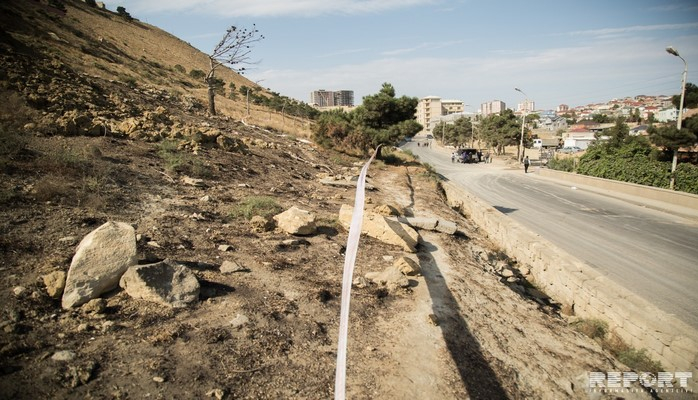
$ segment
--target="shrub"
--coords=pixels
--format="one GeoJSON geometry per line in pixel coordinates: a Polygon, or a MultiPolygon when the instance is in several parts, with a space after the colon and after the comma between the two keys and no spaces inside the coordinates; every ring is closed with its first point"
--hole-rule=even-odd
{"type": "Polygon", "coordinates": [[[236,205],[232,209],[228,215],[232,218],[244,218],[249,220],[256,215],[260,215],[264,217],[269,217],[278,214],[283,209],[276,201],[274,198],[266,196],[250,196],[242,200],[236,205]]]}
{"type": "Polygon", "coordinates": [[[597,319],[581,319],[573,323],[574,329],[583,334],[593,339],[604,339],[608,331],[608,325],[605,321],[597,319]]]}
{"type": "Polygon", "coordinates": [[[206,73],[204,71],[196,69],[194,69],[189,72],[189,76],[194,79],[199,80],[203,79],[206,77],[206,73]]]}
{"type": "Polygon", "coordinates": [[[620,351],[617,355],[619,361],[620,361],[635,371],[643,371],[650,372],[663,370],[660,363],[651,359],[649,355],[647,354],[645,349],[636,349],[629,347],[626,350],[620,351]]]}
{"type": "Polygon", "coordinates": [[[686,163],[682,163],[677,165],[676,172],[675,189],[681,191],[689,193],[698,194],[698,166],[692,164],[686,163]]]}
{"type": "Polygon", "coordinates": [[[186,69],[181,65],[179,64],[177,64],[172,68],[176,71],[180,73],[186,73],[186,69]]]}
{"type": "Polygon", "coordinates": [[[575,172],[575,158],[571,157],[561,158],[557,156],[549,160],[547,167],[551,169],[560,171],[569,172],[575,172]]]}
{"type": "Polygon", "coordinates": [[[159,143],[158,155],[165,163],[164,169],[171,172],[183,172],[186,161],[184,154],[179,151],[179,143],[175,140],[166,140],[159,143]]]}

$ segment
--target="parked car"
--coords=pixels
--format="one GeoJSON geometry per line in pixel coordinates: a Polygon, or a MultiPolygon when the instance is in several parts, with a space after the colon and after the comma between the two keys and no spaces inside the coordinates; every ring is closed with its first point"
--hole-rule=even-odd
{"type": "Polygon", "coordinates": [[[463,163],[480,163],[480,153],[477,149],[471,148],[467,148],[465,149],[460,149],[456,150],[456,158],[458,162],[463,163]]]}
{"type": "Polygon", "coordinates": [[[558,152],[568,154],[578,153],[584,150],[579,147],[575,147],[564,147],[558,150],[558,152]]]}
{"type": "Polygon", "coordinates": [[[430,134],[427,134],[426,137],[428,139],[434,139],[434,136],[430,134]]]}

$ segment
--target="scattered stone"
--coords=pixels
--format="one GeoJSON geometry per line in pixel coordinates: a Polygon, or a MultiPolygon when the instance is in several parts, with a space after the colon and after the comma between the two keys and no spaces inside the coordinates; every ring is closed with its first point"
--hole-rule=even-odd
{"type": "Polygon", "coordinates": [[[94,298],[98,297],[102,294],[117,287],[121,275],[132,265],[137,264],[137,252],[134,228],[128,224],[120,222],[107,222],[85,236],[78,246],[67,275],[65,289],[62,298],[62,307],[66,309],[79,306],[94,298]]]}
{"type": "Polygon", "coordinates": [[[364,288],[370,286],[370,281],[364,277],[363,276],[359,276],[355,278],[353,282],[353,285],[358,288],[364,288]]]}
{"type": "Polygon", "coordinates": [[[315,215],[306,210],[302,210],[294,206],[289,209],[273,217],[280,229],[292,235],[310,235],[316,232],[317,227],[315,223],[315,215]]]}
{"type": "Polygon", "coordinates": [[[236,261],[229,261],[225,260],[222,264],[220,268],[220,272],[224,274],[229,274],[237,272],[249,272],[249,269],[248,269],[241,265],[236,261]]]}
{"type": "Polygon", "coordinates": [[[389,290],[395,290],[399,288],[404,288],[409,286],[409,281],[407,277],[403,275],[397,267],[391,266],[380,272],[370,272],[365,274],[365,278],[379,285],[384,286],[389,290]]]}
{"type": "Polygon", "coordinates": [[[514,272],[511,269],[505,268],[501,271],[501,276],[507,278],[514,276],[514,272]]]}
{"type": "Polygon", "coordinates": [[[409,276],[415,276],[421,274],[421,269],[418,263],[412,259],[408,257],[402,256],[397,259],[392,265],[397,268],[402,274],[409,276]]]}
{"type": "Polygon", "coordinates": [[[120,285],[131,297],[177,308],[183,308],[198,300],[200,291],[200,285],[194,273],[186,267],[169,260],[152,264],[135,266],[130,267],[121,277],[120,285]]]}
{"type": "Polygon", "coordinates": [[[89,314],[100,314],[104,312],[107,306],[107,301],[102,298],[93,299],[81,306],[80,310],[84,313],[89,314]]]}
{"type": "Polygon", "coordinates": [[[305,246],[309,246],[310,242],[304,239],[286,239],[288,240],[284,240],[279,244],[283,247],[292,247],[304,245],[305,246]]]}
{"type": "Polygon", "coordinates": [[[194,213],[189,217],[192,219],[198,221],[205,221],[206,219],[206,218],[203,214],[199,213],[194,213]]]}
{"type": "Polygon", "coordinates": [[[255,215],[250,219],[249,223],[251,226],[253,231],[258,232],[267,232],[273,230],[275,226],[274,220],[260,215],[255,215]]]}
{"type": "Polygon", "coordinates": [[[530,269],[527,267],[523,267],[523,266],[519,268],[519,272],[522,273],[520,274],[526,276],[530,274],[530,269]]]}
{"type": "Polygon", "coordinates": [[[212,198],[208,195],[206,195],[202,197],[199,200],[202,202],[209,202],[211,199],[212,198]]]}
{"type": "Polygon", "coordinates": [[[13,288],[13,292],[15,296],[19,297],[25,294],[27,290],[25,287],[21,286],[17,286],[13,288]]]}
{"type": "Polygon", "coordinates": [[[61,238],[57,241],[60,243],[70,245],[75,245],[77,242],[77,238],[74,236],[67,236],[62,238],[61,238]]]}
{"type": "Polygon", "coordinates": [[[454,235],[458,233],[458,227],[456,223],[452,221],[447,221],[439,219],[436,227],[436,231],[439,232],[451,235],[454,235]]]}
{"type": "Polygon", "coordinates": [[[52,360],[57,361],[69,361],[73,360],[76,356],[76,353],[72,351],[68,350],[62,350],[54,353],[51,357],[52,360]]]}
{"type": "Polygon", "coordinates": [[[65,271],[55,271],[48,274],[42,276],[42,280],[46,288],[47,294],[51,297],[56,299],[61,297],[65,288],[66,280],[67,275],[65,271]]]}
{"type": "Polygon", "coordinates": [[[90,380],[92,378],[93,374],[97,367],[97,363],[93,361],[89,361],[81,365],[71,365],[65,375],[65,377],[69,384],[70,388],[75,388],[81,385],[87,384],[90,380]]]}
{"type": "Polygon", "coordinates": [[[249,323],[249,318],[246,316],[242,314],[238,313],[230,322],[231,326],[236,329],[242,328],[243,327],[249,323]]]}
{"type": "Polygon", "coordinates": [[[152,378],[153,381],[158,383],[162,383],[166,381],[165,380],[164,378],[159,376],[156,376],[152,378]]]}
{"type": "MultiPolygon", "coordinates": [[[[419,239],[419,235],[413,228],[408,225],[372,212],[364,212],[364,216],[362,224],[362,233],[375,238],[385,243],[401,246],[406,251],[415,252],[419,239]]],[[[339,220],[343,227],[348,230],[350,228],[353,211],[353,206],[342,205],[339,214],[339,220]]]]}
{"type": "Polygon", "coordinates": [[[232,251],[234,250],[233,246],[225,244],[223,244],[218,246],[218,250],[224,252],[232,251]]]}
{"type": "Polygon", "coordinates": [[[205,184],[203,179],[193,178],[186,176],[181,177],[181,181],[183,184],[198,187],[203,187],[206,185],[205,184]]]}
{"type": "Polygon", "coordinates": [[[387,216],[397,216],[401,215],[397,208],[391,205],[385,204],[375,206],[372,211],[380,215],[387,216]]]}
{"type": "Polygon", "coordinates": [[[222,400],[223,399],[225,395],[225,391],[224,391],[221,389],[214,389],[207,392],[206,391],[206,396],[210,397],[214,397],[218,400],[222,400]]]}
{"type": "Polygon", "coordinates": [[[161,246],[155,241],[149,241],[145,244],[151,247],[157,248],[161,248],[161,246]]]}

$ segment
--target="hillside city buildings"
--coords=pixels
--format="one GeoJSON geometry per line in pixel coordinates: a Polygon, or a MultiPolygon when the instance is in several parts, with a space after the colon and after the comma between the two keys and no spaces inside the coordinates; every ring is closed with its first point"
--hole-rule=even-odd
{"type": "Polygon", "coordinates": [[[319,90],[312,91],[310,95],[310,104],[316,107],[321,108],[346,107],[354,107],[354,90],[347,90],[329,91],[322,89],[319,90]]]}
{"type": "MultiPolygon", "coordinates": [[[[649,119],[651,114],[655,121],[661,122],[674,121],[678,118],[678,110],[671,103],[672,96],[650,96],[643,95],[639,96],[615,99],[605,103],[591,104],[571,108],[568,104],[561,104],[554,110],[536,110],[534,101],[529,99],[517,104],[516,114],[537,114],[539,118],[535,123],[537,129],[558,133],[569,130],[577,130],[577,136],[583,133],[588,134],[593,134],[593,130],[587,130],[585,126],[568,127],[567,120],[572,119],[579,121],[590,119],[596,114],[603,114],[611,117],[622,116],[626,118],[638,116],[643,120],[649,119]]],[[[462,100],[443,100],[437,96],[428,96],[420,99],[417,108],[416,119],[427,131],[431,131],[439,122],[453,123],[454,120],[462,116],[468,117],[477,115],[482,118],[494,114],[498,114],[507,109],[505,103],[499,100],[494,100],[482,103],[477,113],[463,112],[465,105],[462,100]]]]}

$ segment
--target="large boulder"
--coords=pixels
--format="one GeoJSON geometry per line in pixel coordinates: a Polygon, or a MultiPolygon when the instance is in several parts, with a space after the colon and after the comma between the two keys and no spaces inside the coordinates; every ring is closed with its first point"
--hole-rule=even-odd
{"type": "Polygon", "coordinates": [[[316,232],[317,227],[315,222],[316,220],[315,215],[306,210],[302,210],[294,206],[289,209],[273,217],[279,228],[288,233],[294,235],[310,235],[316,232]]]}
{"type": "Polygon", "coordinates": [[[154,264],[132,266],[122,276],[119,284],[131,297],[161,304],[177,308],[185,307],[199,299],[200,285],[197,278],[190,269],[171,260],[165,260],[154,264]]]}
{"type": "MultiPolygon", "coordinates": [[[[408,225],[395,220],[369,211],[365,211],[362,224],[362,233],[389,244],[400,246],[406,251],[415,252],[419,238],[417,231],[408,225]]],[[[342,205],[339,214],[339,221],[346,230],[350,228],[353,211],[354,207],[346,205],[342,205]]]]}
{"type": "Polygon", "coordinates": [[[137,254],[135,230],[131,225],[121,222],[107,222],[85,236],[78,246],[67,274],[66,282],[62,298],[62,307],[66,309],[79,306],[100,295],[116,288],[123,273],[131,266],[137,263],[137,254]]]}

